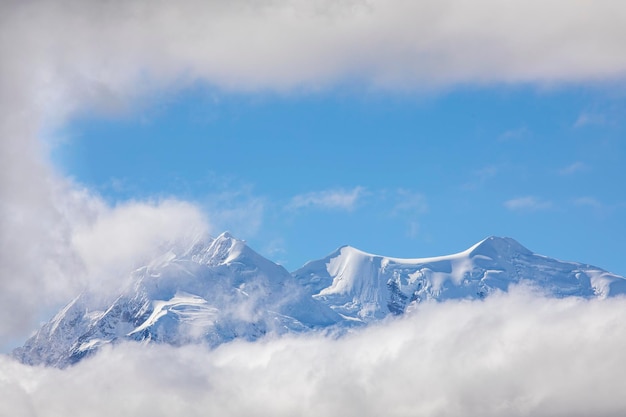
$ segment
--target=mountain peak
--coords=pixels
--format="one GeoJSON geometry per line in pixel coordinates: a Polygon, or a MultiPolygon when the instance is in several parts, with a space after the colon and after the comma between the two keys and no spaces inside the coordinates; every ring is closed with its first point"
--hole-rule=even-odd
{"type": "Polygon", "coordinates": [[[112,303],[97,305],[88,294],[79,296],[13,354],[24,363],[67,366],[96,351],[100,346],[124,340],[164,342],[176,345],[203,342],[213,346],[238,338],[254,340],[270,332],[298,332],[335,326],[340,329],[363,325],[393,315],[402,314],[414,305],[427,300],[482,299],[495,292],[507,291],[511,285],[526,283],[536,286],[548,296],[602,298],[626,293],[626,279],[588,265],[562,261],[535,254],[511,238],[490,236],[463,252],[436,257],[407,259],[386,257],[364,252],[351,246],[342,246],[325,258],[310,262],[292,274],[248,247],[245,242],[225,232],[215,238],[201,237],[181,256],[176,256],[180,247],[175,247],[133,275],[134,285],[124,289],[112,303]]]}
{"type": "Polygon", "coordinates": [[[531,255],[534,253],[512,238],[507,237],[489,236],[476,244],[467,250],[470,257],[478,255],[486,256],[495,259],[505,257],[509,257],[516,254],[531,255]]]}
{"type": "Polygon", "coordinates": [[[223,232],[214,239],[216,240],[238,240],[240,239],[236,239],[229,231],[225,231],[223,232]]]}
{"type": "Polygon", "coordinates": [[[95,352],[102,346],[123,341],[150,341],[175,345],[191,343],[205,343],[212,347],[237,338],[254,340],[268,333],[298,332],[331,326],[342,318],[329,307],[310,297],[284,268],[263,257],[228,233],[223,233],[216,238],[205,236],[197,241],[179,258],[172,249],[132,275],[133,284],[121,290],[116,298],[96,306],[88,293],[81,294],[12,354],[24,363],[52,365],[62,367],[70,365],[95,352]]]}
{"type": "Polygon", "coordinates": [[[340,254],[345,256],[348,255],[372,256],[376,256],[363,251],[359,249],[349,245],[343,245],[334,252],[333,254],[340,254]]]}
{"type": "Polygon", "coordinates": [[[366,322],[379,319],[389,314],[402,314],[411,303],[418,303],[424,300],[440,300],[467,298],[483,298],[496,291],[507,291],[510,286],[524,282],[538,287],[547,294],[556,297],[574,296],[589,297],[602,297],[626,293],[626,280],[596,268],[571,262],[564,262],[533,253],[512,238],[489,236],[466,250],[455,254],[425,258],[410,259],[385,257],[366,253],[349,246],[342,247],[323,259],[311,262],[294,272],[294,276],[308,289],[313,297],[326,303],[343,316],[355,320],[366,322]]]}
{"type": "Polygon", "coordinates": [[[215,238],[204,241],[199,243],[192,253],[192,258],[197,262],[202,264],[213,265],[227,264],[235,260],[248,250],[245,241],[235,238],[228,232],[224,232],[215,238]]]}

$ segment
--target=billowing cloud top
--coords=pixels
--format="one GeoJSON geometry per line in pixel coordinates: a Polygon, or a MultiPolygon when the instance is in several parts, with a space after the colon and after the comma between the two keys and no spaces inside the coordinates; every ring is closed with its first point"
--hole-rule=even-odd
{"type": "Polygon", "coordinates": [[[312,335],[267,340],[254,343],[234,342],[209,352],[202,346],[172,347],[168,345],[127,344],[108,349],[66,370],[26,367],[0,356],[0,390],[7,395],[0,404],[0,416],[56,416],[60,415],[121,416],[185,415],[254,416],[405,416],[426,415],[452,417],[583,416],[619,416],[626,407],[622,381],[626,368],[621,347],[626,343],[625,303],[623,299],[585,301],[574,298],[551,300],[519,289],[478,302],[457,301],[440,304],[423,304],[413,313],[338,339],[312,335]]]}
{"type": "Polygon", "coordinates": [[[620,78],[626,74],[625,29],[623,24],[626,8],[622,2],[611,1],[557,0],[545,2],[504,2],[495,0],[461,1],[353,0],[312,2],[295,0],[261,1],[104,2],[67,0],[51,2],[4,2],[2,24],[3,79],[11,86],[16,78],[31,82],[30,86],[21,83],[13,88],[26,88],[39,96],[41,106],[54,102],[69,92],[79,101],[96,97],[103,102],[139,92],[149,81],[170,84],[186,79],[200,79],[227,89],[245,90],[302,88],[309,89],[343,81],[355,81],[380,87],[398,88],[444,86],[460,83],[581,81],[620,78]]]}

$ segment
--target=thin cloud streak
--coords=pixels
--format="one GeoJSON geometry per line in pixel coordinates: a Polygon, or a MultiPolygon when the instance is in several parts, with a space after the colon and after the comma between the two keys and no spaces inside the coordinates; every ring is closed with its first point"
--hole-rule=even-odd
{"type": "Polygon", "coordinates": [[[391,215],[407,219],[406,220],[406,230],[405,235],[411,239],[416,239],[421,233],[420,217],[429,211],[429,207],[426,196],[421,193],[407,189],[399,189],[395,191],[395,199],[396,201],[391,212],[391,215]]]}
{"type": "Polygon", "coordinates": [[[559,170],[559,174],[563,176],[566,176],[575,174],[588,169],[588,166],[584,163],[580,161],[577,161],[559,170]]]}
{"type": "Polygon", "coordinates": [[[498,140],[503,142],[512,141],[521,141],[526,139],[530,137],[532,133],[526,126],[515,129],[511,129],[504,132],[498,137],[498,140]]]}
{"type": "Polygon", "coordinates": [[[579,206],[583,206],[590,207],[596,209],[602,209],[606,208],[605,204],[593,197],[585,196],[587,197],[581,197],[577,198],[572,202],[576,205],[579,206]]]}
{"type": "Polygon", "coordinates": [[[392,213],[396,214],[402,213],[419,214],[427,213],[429,208],[426,197],[421,193],[406,189],[398,189],[396,192],[396,198],[397,202],[394,206],[392,213]]]}
{"type": "Polygon", "coordinates": [[[580,128],[593,125],[598,126],[603,126],[608,124],[608,121],[605,115],[593,113],[582,113],[577,119],[574,124],[574,128],[580,128]]]}
{"type": "Polygon", "coordinates": [[[514,211],[535,211],[546,210],[552,208],[553,204],[549,201],[543,200],[537,197],[533,196],[525,196],[511,199],[504,202],[504,206],[508,209],[514,211]]]}
{"type": "Polygon", "coordinates": [[[472,180],[462,185],[461,188],[467,191],[472,191],[478,189],[482,187],[491,179],[497,176],[501,169],[493,165],[489,165],[477,170],[471,172],[472,180]]]}
{"type": "Polygon", "coordinates": [[[336,189],[312,192],[307,193],[294,196],[286,208],[292,210],[296,210],[310,208],[329,210],[339,210],[350,211],[354,210],[359,201],[364,196],[366,189],[363,187],[358,186],[350,190],[340,189],[336,189]]]}

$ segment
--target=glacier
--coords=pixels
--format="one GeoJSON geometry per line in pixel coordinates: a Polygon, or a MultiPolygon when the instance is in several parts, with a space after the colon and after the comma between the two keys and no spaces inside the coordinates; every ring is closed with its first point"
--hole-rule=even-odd
{"type": "Polygon", "coordinates": [[[439,257],[408,259],[393,258],[369,254],[349,246],[340,248],[325,258],[310,262],[294,273],[295,278],[306,288],[313,298],[323,302],[347,319],[366,322],[382,319],[389,314],[402,314],[411,304],[431,300],[443,301],[449,299],[467,298],[472,299],[483,298],[496,291],[507,291],[511,284],[525,284],[535,287],[549,297],[578,296],[588,298],[594,297],[601,298],[626,293],[626,279],[593,266],[574,262],[565,262],[533,253],[513,239],[491,236],[460,253],[439,257]]]}
{"type": "Polygon", "coordinates": [[[21,347],[14,350],[13,355],[24,363],[35,365],[41,364],[62,367],[70,365],[95,352],[103,345],[123,341],[158,342],[176,345],[204,342],[213,347],[236,338],[254,340],[269,333],[277,334],[329,327],[341,320],[341,316],[328,306],[309,296],[287,270],[256,253],[242,241],[225,233],[214,239],[206,238],[185,249],[170,250],[145,266],[133,271],[130,282],[110,304],[98,299],[97,295],[86,292],[81,294],[64,308],[21,347]]]}
{"type": "Polygon", "coordinates": [[[548,297],[604,298],[626,293],[626,279],[591,265],[561,261],[534,253],[511,238],[488,237],[462,252],[440,257],[401,259],[370,254],[349,246],[341,247],[324,258],[309,262],[292,273],[254,251],[244,242],[226,232],[215,238],[205,237],[186,247],[174,247],[130,274],[129,284],[110,299],[104,299],[96,294],[86,291],[76,297],[20,347],[13,351],[13,356],[25,364],[67,367],[98,351],[102,346],[125,341],[166,343],[175,346],[201,342],[212,347],[237,339],[255,340],[269,334],[296,333],[322,331],[338,334],[395,315],[400,315],[421,302],[455,299],[482,299],[495,292],[507,291],[511,285],[531,285],[548,297]]]}

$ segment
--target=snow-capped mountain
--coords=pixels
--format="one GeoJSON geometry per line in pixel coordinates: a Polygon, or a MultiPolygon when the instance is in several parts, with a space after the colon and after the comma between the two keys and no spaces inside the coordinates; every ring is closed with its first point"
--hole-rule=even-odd
{"type": "Polygon", "coordinates": [[[316,329],[339,328],[364,325],[392,314],[401,314],[413,304],[428,300],[440,301],[462,298],[483,298],[498,290],[505,291],[513,284],[527,282],[554,297],[576,296],[601,298],[626,293],[626,279],[589,265],[560,261],[532,253],[511,238],[490,237],[457,254],[430,258],[400,259],[369,254],[348,246],[340,248],[325,258],[310,262],[292,274],[249,248],[244,242],[225,233],[214,239],[208,238],[185,249],[173,249],[132,273],[130,283],[114,300],[104,304],[93,294],[83,293],[66,306],[21,347],[14,351],[14,356],[27,364],[42,364],[63,367],[76,362],[104,345],[124,340],[161,342],[176,345],[201,342],[214,346],[238,338],[254,340],[268,333],[302,332],[316,329]]]}
{"type": "Polygon", "coordinates": [[[214,239],[199,242],[179,254],[169,251],[148,265],[133,272],[131,284],[109,305],[99,306],[94,294],[83,293],[71,302],[21,347],[13,352],[23,363],[52,365],[62,367],[76,362],[105,344],[125,340],[164,342],[175,345],[204,342],[212,346],[237,338],[253,340],[267,333],[297,332],[329,326],[341,320],[340,316],[322,303],[310,297],[284,268],[260,256],[243,242],[225,233],[214,239]]]}
{"type": "Polygon", "coordinates": [[[315,299],[323,302],[348,320],[368,322],[382,318],[390,314],[402,314],[411,303],[434,299],[439,301],[462,298],[483,298],[498,290],[506,291],[510,285],[524,282],[537,287],[550,296],[557,297],[573,296],[588,297],[604,297],[626,293],[626,279],[589,265],[560,261],[533,253],[511,238],[490,237],[460,253],[432,258],[400,259],[369,254],[349,246],[340,248],[325,258],[308,263],[293,274],[315,299]]]}

